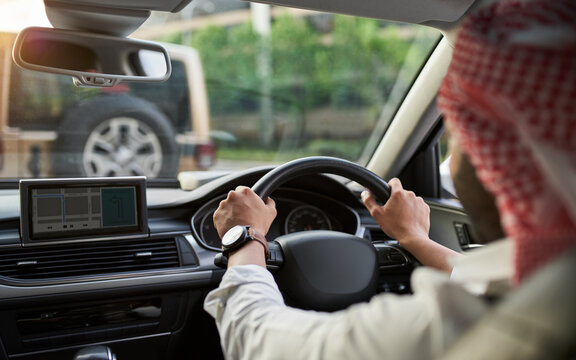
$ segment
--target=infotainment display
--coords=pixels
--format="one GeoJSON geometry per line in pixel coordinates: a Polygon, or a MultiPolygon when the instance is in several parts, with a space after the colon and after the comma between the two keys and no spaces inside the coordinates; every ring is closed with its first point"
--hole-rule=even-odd
{"type": "Polygon", "coordinates": [[[147,220],[145,188],[146,184],[146,177],[125,177],[119,178],[44,179],[38,180],[20,180],[21,215],[21,234],[24,245],[84,240],[107,239],[111,237],[137,236],[147,234],[147,220]]]}

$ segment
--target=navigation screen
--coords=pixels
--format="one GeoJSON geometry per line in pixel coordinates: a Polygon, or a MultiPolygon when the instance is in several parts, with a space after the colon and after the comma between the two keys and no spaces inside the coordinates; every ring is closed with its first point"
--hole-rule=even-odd
{"type": "Polygon", "coordinates": [[[90,230],[111,227],[128,227],[137,226],[136,201],[136,188],[132,187],[108,187],[37,189],[32,189],[32,209],[36,209],[32,216],[32,222],[33,234],[48,232],[57,232],[79,230],[90,230]]]}
{"type": "Polygon", "coordinates": [[[123,184],[117,180],[113,183],[108,184],[100,179],[98,185],[81,180],[59,184],[44,185],[24,183],[20,190],[26,192],[26,199],[21,202],[24,212],[21,217],[25,224],[22,231],[24,240],[37,240],[58,239],[88,235],[93,236],[108,236],[117,234],[136,233],[143,233],[145,209],[142,205],[144,199],[142,183],[136,182],[123,184]]]}

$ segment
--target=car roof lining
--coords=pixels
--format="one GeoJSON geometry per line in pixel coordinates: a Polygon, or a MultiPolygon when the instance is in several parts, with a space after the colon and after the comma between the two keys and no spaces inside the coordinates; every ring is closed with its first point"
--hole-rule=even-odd
{"type": "MultiPolygon", "coordinates": [[[[364,17],[430,26],[445,31],[456,27],[465,14],[473,8],[476,4],[491,0],[365,0],[359,2],[344,0],[257,0],[252,2],[318,11],[364,17]]],[[[95,32],[104,32],[112,35],[127,36],[142,24],[148,17],[151,11],[170,12],[177,12],[181,10],[187,5],[201,0],[45,0],[46,9],[52,23],[56,27],[75,30],[95,32]]]]}

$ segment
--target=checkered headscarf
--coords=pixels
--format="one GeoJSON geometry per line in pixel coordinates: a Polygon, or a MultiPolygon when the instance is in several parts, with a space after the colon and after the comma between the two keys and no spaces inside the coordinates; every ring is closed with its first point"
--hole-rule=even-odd
{"type": "Polygon", "coordinates": [[[439,105],[445,115],[445,122],[477,171],[478,177],[495,197],[505,232],[515,242],[515,279],[518,283],[534,270],[570,247],[576,245],[576,0],[537,0],[525,3],[517,2],[499,3],[479,10],[464,23],[455,46],[453,59],[440,91],[439,105]]]}

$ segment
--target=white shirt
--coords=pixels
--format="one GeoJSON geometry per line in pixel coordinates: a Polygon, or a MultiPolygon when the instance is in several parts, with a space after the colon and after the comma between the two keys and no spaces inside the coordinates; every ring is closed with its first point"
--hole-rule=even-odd
{"type": "MultiPolygon", "coordinates": [[[[373,297],[370,302],[353,305],[345,310],[332,313],[308,311],[287,307],[271,274],[264,268],[254,265],[232,266],[224,276],[219,288],[209,293],[204,304],[204,309],[215,318],[221,338],[222,348],[227,359],[291,359],[429,359],[438,357],[465,329],[476,321],[487,309],[485,302],[464,289],[459,283],[449,279],[449,275],[427,268],[419,268],[414,271],[411,280],[414,295],[381,294],[373,297]]],[[[485,282],[499,281],[502,276],[509,277],[510,247],[507,241],[499,245],[506,254],[495,261],[485,257],[484,268],[501,268],[485,282]]],[[[453,272],[461,280],[467,271],[477,275],[482,262],[482,253],[489,252],[493,245],[474,251],[474,265],[466,269],[465,260],[458,261],[453,272]]],[[[477,277],[474,282],[478,286],[477,277]]]]}

